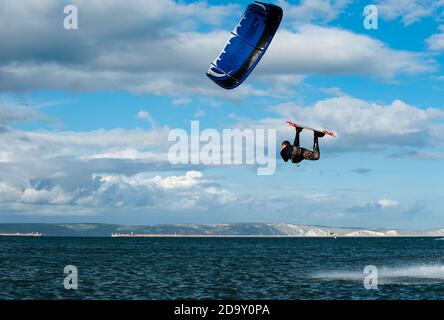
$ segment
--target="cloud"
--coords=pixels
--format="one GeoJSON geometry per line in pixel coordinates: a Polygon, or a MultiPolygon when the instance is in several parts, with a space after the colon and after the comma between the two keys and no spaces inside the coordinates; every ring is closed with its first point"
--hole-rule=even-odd
{"type": "MultiPolygon", "coordinates": [[[[121,222],[126,221],[132,213],[137,214],[139,221],[177,221],[222,222],[245,221],[303,221],[308,224],[331,223],[352,223],[355,211],[347,211],[351,204],[356,203],[357,210],[364,210],[359,203],[368,203],[368,208],[387,214],[400,211],[391,198],[367,202],[367,193],[359,190],[330,190],[298,188],[295,196],[294,185],[277,193],[251,188],[243,183],[235,188],[236,182],[230,179],[225,181],[210,175],[199,166],[174,166],[165,160],[165,153],[151,142],[137,148],[138,135],[155,137],[158,133],[148,130],[123,130],[116,135],[115,130],[105,130],[103,135],[96,136],[95,131],[80,133],[69,133],[73,146],[63,145],[63,139],[58,140],[53,137],[40,141],[30,135],[27,141],[22,133],[12,129],[6,134],[12,139],[15,133],[17,137],[10,146],[1,142],[0,147],[18,148],[22,154],[13,154],[7,162],[0,162],[0,202],[3,214],[34,216],[60,217],[89,216],[100,215],[102,220],[115,219],[121,222]],[[107,134],[110,141],[121,139],[125,142],[114,148],[111,142],[101,141],[107,134]],[[45,144],[47,152],[42,152],[43,148],[35,143],[45,144]],[[301,210],[293,212],[297,205],[301,210]],[[281,213],[292,212],[291,216],[281,213]],[[136,140],[133,145],[131,137],[136,140]]],[[[226,176],[239,173],[238,168],[231,172],[225,170],[226,176]]],[[[275,181],[270,181],[269,187],[273,187],[275,181]]],[[[62,135],[54,131],[53,136],[62,135]]],[[[96,219],[87,217],[81,219],[96,219]]],[[[251,182],[255,184],[253,176],[251,182]]]]}
{"type": "MultiPolygon", "coordinates": [[[[203,174],[197,171],[188,171],[182,176],[170,176],[162,177],[158,175],[153,177],[148,173],[141,172],[131,176],[114,174],[93,174],[90,178],[92,183],[86,188],[79,188],[69,191],[64,190],[61,186],[57,185],[53,187],[34,185],[29,184],[21,188],[12,186],[0,180],[0,201],[5,205],[11,204],[16,207],[20,205],[38,205],[43,207],[48,206],[65,206],[78,207],[83,209],[106,208],[125,208],[130,209],[134,208],[165,211],[205,210],[226,205],[236,200],[236,196],[227,190],[219,188],[217,184],[204,179],[203,174]]],[[[71,210],[60,210],[58,214],[63,215],[72,214],[71,210]]],[[[37,210],[35,214],[44,213],[48,212],[37,210]]],[[[58,208],[55,208],[53,212],[57,212],[58,208]]]]}
{"type": "Polygon", "coordinates": [[[171,0],[144,1],[140,0],[129,0],[123,3],[117,0],[109,0],[105,6],[100,1],[74,0],[69,3],[78,7],[79,15],[79,30],[73,31],[66,31],[63,26],[63,9],[66,3],[55,0],[43,0],[38,3],[29,0],[18,3],[12,3],[4,4],[0,13],[0,21],[8,26],[8,32],[2,32],[0,38],[5,45],[0,54],[1,58],[7,60],[26,60],[30,59],[43,61],[76,62],[93,57],[98,44],[106,51],[111,47],[120,46],[128,40],[149,40],[168,37],[179,32],[193,31],[203,26],[209,27],[220,25],[237,13],[239,6],[234,4],[222,5],[209,5],[206,1],[193,2],[188,4],[171,0]],[[80,46],[86,51],[70,50],[80,46]],[[46,33],[46,38],[40,39],[35,37],[46,33]]]}
{"type": "Polygon", "coordinates": [[[189,171],[183,176],[172,176],[164,178],[163,179],[159,176],[157,176],[153,179],[151,181],[165,189],[186,188],[194,187],[200,182],[203,175],[200,171],[189,171]]]}
{"type": "MultiPolygon", "coordinates": [[[[80,132],[60,131],[23,131],[10,128],[0,135],[0,201],[4,212],[11,212],[41,215],[92,215],[103,212],[102,208],[138,208],[151,212],[194,210],[209,210],[214,207],[220,208],[236,199],[233,194],[209,179],[205,179],[198,166],[172,165],[167,161],[167,147],[165,143],[170,128],[157,126],[147,130],[137,129],[131,130],[115,129],[80,132]],[[181,172],[186,171],[182,176],[170,172],[181,172]]],[[[146,120],[148,113],[141,111],[138,115],[146,120]]]]}
{"type": "Polygon", "coordinates": [[[296,26],[303,23],[309,23],[314,22],[327,23],[336,19],[351,2],[348,0],[302,0],[299,4],[295,5],[290,4],[288,1],[283,0],[279,0],[278,3],[283,9],[285,18],[284,22],[293,26],[296,26]]]}
{"type": "MultiPolygon", "coordinates": [[[[36,4],[29,1],[5,5],[0,14],[0,21],[9,27],[0,36],[0,41],[4,44],[0,53],[0,68],[1,90],[17,91],[49,88],[54,89],[66,89],[72,91],[122,89],[137,91],[141,87],[150,87],[167,79],[173,82],[182,80],[182,84],[192,86],[196,78],[204,77],[208,65],[221,48],[220,44],[214,53],[208,50],[208,46],[217,41],[218,37],[210,31],[237,12],[238,5],[210,5],[203,1],[186,4],[168,0],[151,1],[129,0],[123,5],[120,1],[110,0],[106,6],[96,1],[75,0],[70,3],[79,8],[79,30],[67,31],[63,28],[63,9],[64,3],[56,0],[45,0],[36,4]],[[205,37],[206,33],[197,32],[200,28],[209,29],[211,36],[205,37]],[[196,72],[194,78],[186,75],[190,68],[196,72]]],[[[224,39],[228,35],[224,31],[224,39]]]]}
{"type": "Polygon", "coordinates": [[[194,113],[193,117],[196,118],[200,118],[206,115],[206,112],[203,110],[198,110],[194,113]]]}
{"type": "Polygon", "coordinates": [[[169,176],[165,177],[157,176],[151,178],[142,173],[132,176],[112,175],[114,174],[96,176],[100,181],[100,185],[95,194],[93,202],[97,205],[124,207],[144,207],[157,208],[163,210],[206,210],[216,206],[222,206],[235,200],[236,198],[233,194],[209,181],[203,179],[203,173],[196,171],[188,171],[182,176],[169,176]]]}
{"type": "Polygon", "coordinates": [[[375,203],[383,208],[398,206],[400,204],[397,201],[388,199],[382,199],[376,202],[378,203],[375,203]]]}
{"type": "Polygon", "coordinates": [[[402,159],[421,160],[432,160],[443,159],[444,157],[444,152],[427,151],[405,150],[401,150],[403,151],[396,152],[389,155],[388,156],[389,159],[402,159]]]}
{"type": "Polygon", "coordinates": [[[437,51],[444,51],[444,25],[442,25],[439,27],[440,33],[438,33],[433,35],[427,39],[426,38],[426,42],[430,50],[437,51]]]}
{"type": "MultiPolygon", "coordinates": [[[[167,160],[167,138],[170,128],[155,126],[148,130],[138,129],[129,130],[115,129],[78,132],[66,131],[26,131],[10,128],[0,135],[0,203],[8,210],[19,212],[35,212],[39,214],[57,214],[57,210],[65,214],[92,214],[100,208],[112,208],[118,210],[125,208],[141,208],[150,213],[177,207],[192,211],[196,209],[208,212],[216,208],[233,212],[258,211],[266,217],[265,210],[289,210],[294,203],[304,203],[306,207],[304,214],[313,214],[313,219],[323,211],[344,212],[344,205],[331,197],[315,198],[310,194],[289,200],[293,195],[282,195],[267,197],[262,194],[250,194],[245,190],[235,194],[228,183],[220,185],[214,180],[205,177],[201,166],[173,166],[167,160]]],[[[294,119],[306,124],[336,131],[339,137],[321,140],[321,150],[328,150],[328,154],[359,151],[398,152],[398,148],[418,151],[422,148],[443,145],[442,133],[444,118],[444,111],[435,108],[424,109],[396,100],[388,104],[366,101],[345,95],[326,98],[307,106],[290,103],[275,105],[269,109],[279,116],[255,121],[241,119],[235,127],[242,129],[243,125],[253,128],[279,128],[280,136],[294,133],[283,125],[285,120],[294,119]]],[[[395,206],[390,202],[378,201],[372,204],[371,208],[395,206]]],[[[364,168],[359,168],[353,171],[363,175],[369,172],[364,168]]],[[[141,110],[138,116],[146,120],[148,113],[141,110]]],[[[347,204],[358,202],[348,196],[347,204]]]]}
{"type": "Polygon", "coordinates": [[[190,104],[192,101],[192,99],[184,97],[185,98],[177,98],[172,101],[173,104],[176,105],[183,105],[190,104]]]}
{"type": "Polygon", "coordinates": [[[400,18],[405,26],[408,26],[421,20],[426,17],[429,17],[434,15],[438,16],[444,7],[444,3],[442,0],[438,1],[434,0],[381,0],[376,3],[379,13],[383,19],[390,20],[394,20],[400,18]]]}
{"type": "Polygon", "coordinates": [[[34,108],[15,104],[5,103],[0,103],[0,132],[6,130],[6,127],[14,123],[19,122],[29,121],[36,120],[41,120],[46,118],[36,110],[34,108]]]}
{"type": "Polygon", "coordinates": [[[157,125],[154,119],[151,114],[147,111],[142,110],[137,113],[137,117],[146,121],[152,128],[157,126],[157,125]]]}
{"type": "MultiPolygon", "coordinates": [[[[431,58],[417,53],[391,49],[381,41],[343,29],[302,24],[291,30],[281,28],[253,77],[235,91],[222,90],[206,78],[205,73],[209,64],[218,54],[228,38],[229,31],[244,9],[232,4],[215,6],[200,1],[187,4],[167,0],[153,1],[129,0],[123,5],[117,0],[110,1],[104,6],[95,1],[76,0],[71,3],[79,7],[79,30],[65,31],[62,24],[63,3],[55,0],[45,0],[37,4],[29,2],[25,11],[23,3],[8,4],[0,13],[0,20],[7,26],[0,36],[2,47],[0,54],[0,90],[15,92],[50,89],[74,91],[115,90],[125,90],[136,93],[171,96],[179,103],[188,101],[190,95],[209,96],[235,100],[251,96],[260,97],[287,94],[307,75],[316,74],[332,75],[343,74],[364,74],[387,79],[402,75],[410,75],[433,70],[434,64],[431,58]]],[[[321,18],[328,20],[333,18],[348,1],[323,1],[321,18]]],[[[311,11],[316,18],[316,9],[311,2],[305,1],[299,6],[289,6],[289,16],[307,15],[311,11]]]]}
{"type": "Polygon", "coordinates": [[[337,87],[327,87],[325,88],[321,88],[320,91],[328,95],[335,96],[347,96],[347,94],[341,89],[337,87]]]}
{"type": "Polygon", "coordinates": [[[311,25],[303,25],[298,28],[297,32],[283,30],[278,34],[258,70],[268,74],[296,74],[303,75],[312,74],[337,75],[364,74],[381,78],[389,79],[401,74],[411,75],[434,70],[434,65],[432,61],[422,54],[391,49],[382,42],[365,35],[361,35],[339,28],[330,28],[311,25]]]}
{"type": "Polygon", "coordinates": [[[283,125],[287,119],[293,119],[312,127],[329,129],[337,133],[337,139],[325,139],[324,145],[334,151],[381,150],[389,150],[394,147],[400,147],[423,148],[428,146],[433,147],[443,145],[444,141],[438,132],[444,129],[444,111],[436,108],[430,108],[424,109],[410,105],[400,100],[396,100],[389,104],[384,104],[367,101],[348,96],[341,96],[320,100],[309,106],[302,106],[292,103],[285,103],[270,108],[283,118],[266,118],[254,124],[270,127],[277,127],[281,135],[288,133],[288,129],[284,132],[283,125]]]}
{"type": "Polygon", "coordinates": [[[346,209],[346,212],[353,213],[361,213],[378,212],[378,211],[387,209],[399,206],[399,202],[394,200],[388,199],[380,199],[380,200],[368,202],[363,205],[356,205],[346,209]]]}
{"type": "Polygon", "coordinates": [[[357,174],[364,175],[371,173],[374,170],[366,168],[365,168],[356,168],[351,171],[357,174]]]}
{"type": "Polygon", "coordinates": [[[0,151],[9,154],[14,161],[33,158],[48,159],[57,157],[76,156],[76,157],[93,155],[100,152],[106,151],[131,150],[147,151],[151,148],[160,146],[166,141],[169,130],[166,126],[152,130],[135,129],[131,130],[118,129],[85,131],[32,131],[10,130],[0,135],[0,151]]]}
{"type": "MultiPolygon", "coordinates": [[[[30,204],[38,204],[61,205],[68,204],[72,201],[73,197],[71,194],[65,192],[58,186],[57,186],[49,190],[45,190],[43,189],[39,190],[32,188],[27,188],[22,191],[18,199],[15,199],[14,203],[21,203],[19,202],[30,204]]],[[[20,193],[20,191],[17,192],[20,193]]]]}
{"type": "Polygon", "coordinates": [[[407,203],[402,203],[396,200],[387,198],[383,198],[378,200],[359,203],[344,209],[340,209],[343,214],[341,218],[347,225],[351,226],[366,225],[366,227],[407,228],[433,228],[439,220],[439,215],[434,215],[433,212],[431,202],[417,199],[412,199],[407,203]],[[433,221],[433,224],[428,224],[427,221],[433,221]]]}

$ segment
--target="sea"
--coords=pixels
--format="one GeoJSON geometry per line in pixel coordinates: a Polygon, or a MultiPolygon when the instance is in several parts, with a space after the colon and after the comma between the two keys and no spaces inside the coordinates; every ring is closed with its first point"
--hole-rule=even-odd
{"type": "Polygon", "coordinates": [[[138,300],[191,299],[295,299],[299,300],[322,299],[370,300],[379,299],[444,299],[444,240],[436,238],[180,238],[45,237],[0,237],[0,299],[115,299],[138,300]]]}

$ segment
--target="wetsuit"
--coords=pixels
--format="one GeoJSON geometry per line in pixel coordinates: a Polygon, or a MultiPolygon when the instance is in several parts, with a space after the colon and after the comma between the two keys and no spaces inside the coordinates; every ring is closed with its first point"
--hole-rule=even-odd
{"type": "Polygon", "coordinates": [[[288,144],[285,148],[281,150],[281,156],[286,163],[289,159],[294,163],[298,163],[304,160],[313,160],[311,161],[319,160],[320,156],[319,144],[318,143],[318,137],[322,135],[316,132],[314,134],[314,140],[313,151],[300,147],[300,140],[299,135],[301,130],[296,130],[296,134],[295,139],[293,145],[288,144]]]}

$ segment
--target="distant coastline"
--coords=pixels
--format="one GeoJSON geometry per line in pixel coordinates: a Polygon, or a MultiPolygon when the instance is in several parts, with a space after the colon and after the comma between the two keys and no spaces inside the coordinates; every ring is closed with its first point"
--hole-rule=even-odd
{"type": "Polygon", "coordinates": [[[443,236],[427,235],[410,235],[388,236],[370,236],[366,235],[354,236],[305,236],[283,235],[209,235],[201,234],[189,235],[157,234],[138,234],[134,235],[126,234],[111,234],[111,237],[116,238],[390,238],[394,238],[433,237],[441,237],[443,236]]]}
{"type": "Polygon", "coordinates": [[[293,237],[320,238],[351,237],[444,237],[444,228],[418,231],[412,230],[373,228],[330,227],[324,226],[311,226],[295,224],[277,223],[242,223],[220,224],[173,224],[132,226],[111,224],[89,223],[66,223],[56,224],[34,223],[28,224],[24,223],[0,223],[0,236],[18,236],[49,237],[53,236],[62,237],[131,237],[135,238],[144,237],[229,237],[265,237],[285,238],[293,237]]]}
{"type": "MultiPolygon", "coordinates": [[[[224,235],[220,234],[132,234],[134,233],[127,234],[113,233],[110,237],[131,238],[291,238],[300,237],[302,236],[284,235],[264,235],[256,234],[258,235],[238,234],[228,234],[224,235]]],[[[331,235],[329,236],[318,236],[321,237],[337,237],[331,235]]]]}
{"type": "Polygon", "coordinates": [[[116,234],[112,233],[110,237],[117,238],[390,238],[388,237],[396,238],[427,237],[444,237],[439,235],[408,234],[402,235],[368,235],[364,234],[360,235],[259,235],[261,234],[254,235],[242,234],[244,235],[228,234],[224,235],[216,234],[217,235],[211,234],[116,234]]]}
{"type": "Polygon", "coordinates": [[[30,233],[0,233],[0,237],[41,237],[42,235],[42,233],[36,232],[32,232],[30,233]]]}

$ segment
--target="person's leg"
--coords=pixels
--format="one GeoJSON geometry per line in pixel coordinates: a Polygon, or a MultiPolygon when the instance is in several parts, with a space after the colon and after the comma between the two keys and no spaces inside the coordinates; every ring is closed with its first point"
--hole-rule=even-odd
{"type": "Polygon", "coordinates": [[[319,160],[320,156],[320,152],[318,140],[318,137],[315,131],[314,138],[314,143],[313,147],[312,160],[319,160]]]}
{"type": "Polygon", "coordinates": [[[311,151],[307,149],[303,149],[303,158],[306,160],[313,160],[311,161],[319,160],[319,153],[315,152],[316,151],[311,151]]]}
{"type": "Polygon", "coordinates": [[[303,128],[295,127],[296,130],[296,134],[295,139],[293,144],[294,146],[299,148],[300,146],[300,132],[302,132],[303,128]]]}
{"type": "Polygon", "coordinates": [[[309,160],[315,161],[320,159],[320,152],[318,140],[319,134],[318,135],[315,131],[314,136],[314,140],[313,151],[312,151],[305,149],[303,151],[303,155],[304,159],[309,160]]]}

